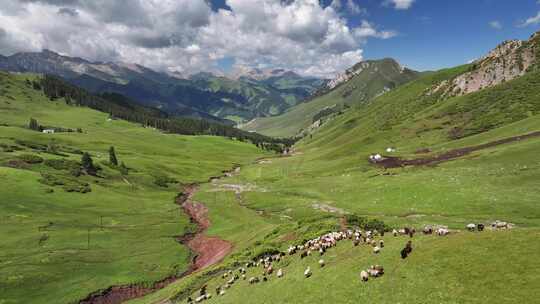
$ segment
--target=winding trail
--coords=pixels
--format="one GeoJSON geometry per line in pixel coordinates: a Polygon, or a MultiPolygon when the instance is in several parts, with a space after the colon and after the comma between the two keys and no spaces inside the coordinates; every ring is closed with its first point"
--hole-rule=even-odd
{"type": "MultiPolygon", "coordinates": [[[[181,274],[167,277],[152,284],[130,284],[114,286],[92,293],[78,303],[82,304],[117,304],[153,293],[184,277],[221,261],[227,255],[232,251],[232,243],[221,239],[217,237],[212,237],[205,235],[206,230],[210,227],[211,223],[208,217],[208,208],[201,203],[193,201],[193,197],[200,187],[195,183],[185,186],[181,194],[177,197],[175,201],[190,218],[191,222],[197,225],[196,231],[187,233],[175,238],[178,242],[189,247],[194,254],[192,262],[187,270],[181,274]]],[[[224,176],[227,176],[228,170],[224,176]]]]}
{"type": "Polygon", "coordinates": [[[384,168],[395,168],[407,166],[413,166],[432,165],[456,159],[476,151],[493,147],[500,145],[519,141],[537,137],[540,137],[540,131],[536,131],[531,133],[502,139],[478,145],[455,149],[446,152],[438,155],[419,158],[411,159],[402,159],[398,157],[390,157],[386,156],[383,160],[376,162],[376,165],[382,166],[384,168]]]}

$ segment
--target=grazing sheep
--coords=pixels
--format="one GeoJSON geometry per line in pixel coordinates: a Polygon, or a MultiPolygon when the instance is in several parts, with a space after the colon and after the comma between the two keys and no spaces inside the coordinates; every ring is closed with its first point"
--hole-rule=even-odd
{"type": "Polygon", "coordinates": [[[368,275],[372,277],[378,277],[383,275],[384,273],[384,269],[382,266],[378,265],[373,266],[373,264],[367,271],[368,275]]]}
{"type": "Polygon", "coordinates": [[[471,224],[466,225],[467,230],[471,231],[471,232],[476,230],[476,225],[473,223],[469,223],[471,224]]]}
{"type": "Polygon", "coordinates": [[[205,296],[205,300],[206,298],[207,300],[211,298],[213,296],[210,294],[206,294],[205,296]]]}
{"type": "Polygon", "coordinates": [[[480,231],[480,232],[484,230],[485,226],[484,224],[480,223],[476,225],[478,226],[477,227],[478,231],[480,231]]]}
{"type": "Polygon", "coordinates": [[[205,295],[206,293],[206,291],[207,285],[203,285],[200,290],[199,293],[201,295],[205,295]]]}
{"type": "Polygon", "coordinates": [[[398,236],[398,231],[395,229],[393,229],[392,232],[393,236],[396,237],[398,236]]]}
{"type": "Polygon", "coordinates": [[[400,255],[401,253],[401,258],[404,259],[408,257],[408,256],[412,251],[412,242],[410,241],[408,241],[405,247],[401,250],[400,255]]]}
{"type": "Polygon", "coordinates": [[[360,276],[361,280],[365,282],[368,281],[369,277],[368,273],[364,270],[362,270],[360,274],[360,276]]]}
{"type": "Polygon", "coordinates": [[[360,240],[359,239],[355,239],[353,242],[354,247],[355,246],[358,246],[360,242],[360,240]]]}
{"type": "Polygon", "coordinates": [[[304,271],[304,275],[307,279],[308,278],[312,275],[311,268],[308,266],[306,270],[304,271]]]}
{"type": "Polygon", "coordinates": [[[257,277],[251,277],[249,280],[249,284],[252,284],[259,283],[259,278],[257,277]]]}
{"type": "Polygon", "coordinates": [[[228,274],[226,271],[225,273],[223,273],[222,277],[223,279],[227,278],[228,274]]]}
{"type": "Polygon", "coordinates": [[[449,234],[449,230],[446,228],[441,228],[443,227],[439,228],[438,228],[436,232],[438,236],[445,236],[449,234]]]}
{"type": "Polygon", "coordinates": [[[377,246],[373,248],[373,253],[378,254],[380,252],[381,248],[377,246]]]}
{"type": "Polygon", "coordinates": [[[265,274],[263,277],[263,282],[267,282],[268,279],[267,278],[265,274]]]}
{"type": "Polygon", "coordinates": [[[321,258],[318,262],[318,264],[319,264],[321,268],[325,266],[325,261],[322,259],[321,258]]]}
{"type": "Polygon", "coordinates": [[[273,270],[273,267],[270,265],[267,269],[266,267],[265,273],[268,274],[272,274],[273,270]]]}
{"type": "Polygon", "coordinates": [[[300,258],[302,259],[308,256],[308,253],[305,251],[301,253],[300,258]]]}
{"type": "Polygon", "coordinates": [[[279,270],[278,268],[277,274],[276,274],[278,278],[281,278],[283,276],[283,272],[281,268],[279,270]]]}
{"type": "Polygon", "coordinates": [[[217,294],[220,296],[221,296],[225,295],[226,291],[224,290],[219,290],[221,291],[217,294]]]}
{"type": "Polygon", "coordinates": [[[379,240],[379,246],[380,248],[384,248],[384,240],[380,239],[382,240],[379,240]]]}
{"type": "Polygon", "coordinates": [[[244,274],[242,274],[241,278],[243,279],[241,280],[246,280],[246,275],[244,274]]]}
{"type": "Polygon", "coordinates": [[[206,299],[206,296],[204,295],[202,295],[200,296],[195,299],[196,304],[197,303],[199,303],[206,299]]]}
{"type": "Polygon", "coordinates": [[[433,232],[433,230],[432,226],[427,225],[427,227],[426,225],[423,229],[423,233],[427,235],[428,234],[432,234],[433,232]]]}

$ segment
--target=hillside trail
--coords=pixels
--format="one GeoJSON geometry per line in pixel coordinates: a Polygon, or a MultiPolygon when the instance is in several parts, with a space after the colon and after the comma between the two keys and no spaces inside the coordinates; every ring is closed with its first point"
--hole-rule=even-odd
{"type": "Polygon", "coordinates": [[[412,166],[433,165],[462,157],[473,152],[509,143],[516,142],[536,137],[540,137],[540,131],[536,131],[527,134],[510,137],[478,145],[455,149],[443,153],[438,155],[411,159],[403,159],[396,157],[385,156],[383,160],[376,162],[376,164],[386,169],[391,168],[395,168],[407,166],[412,166]]]}
{"type": "MultiPolygon", "coordinates": [[[[205,233],[211,224],[208,214],[208,208],[202,203],[192,200],[199,188],[199,184],[189,184],[184,187],[182,192],[176,198],[175,203],[180,206],[183,212],[189,216],[191,222],[195,224],[196,228],[194,232],[189,232],[174,238],[180,243],[187,246],[193,252],[193,258],[189,267],[185,272],[167,277],[152,284],[130,284],[113,286],[106,289],[94,292],[78,303],[83,304],[118,304],[130,300],[145,296],[155,292],[186,276],[215,264],[221,261],[231,252],[233,245],[229,242],[216,237],[207,236],[205,233]]],[[[227,176],[233,171],[226,171],[222,177],[213,177],[213,179],[227,176]]]]}

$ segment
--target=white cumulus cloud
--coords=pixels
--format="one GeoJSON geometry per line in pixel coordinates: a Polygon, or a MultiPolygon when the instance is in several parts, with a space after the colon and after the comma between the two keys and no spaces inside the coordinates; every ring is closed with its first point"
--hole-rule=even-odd
{"type": "Polygon", "coordinates": [[[140,64],[156,69],[190,73],[216,70],[218,60],[225,58],[233,58],[238,66],[287,68],[301,73],[328,77],[347,68],[362,59],[362,50],[367,39],[387,39],[396,35],[396,31],[379,29],[373,24],[365,20],[358,26],[351,26],[339,11],[345,9],[354,15],[364,11],[354,0],[334,0],[331,5],[323,6],[319,0],[226,0],[227,9],[213,9],[206,0],[40,0],[0,0],[0,54],[7,55],[22,51],[38,51],[45,48],[64,54],[102,61],[121,61],[140,64]]]}
{"type": "Polygon", "coordinates": [[[410,8],[413,4],[416,1],[414,0],[386,0],[386,1],[382,3],[389,6],[393,6],[395,9],[400,10],[406,10],[410,8]]]}

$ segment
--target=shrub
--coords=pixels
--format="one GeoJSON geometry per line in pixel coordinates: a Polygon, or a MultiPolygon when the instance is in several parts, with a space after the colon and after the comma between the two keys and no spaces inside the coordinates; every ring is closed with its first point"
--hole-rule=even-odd
{"type": "Polygon", "coordinates": [[[157,175],[159,176],[154,176],[154,184],[161,187],[167,188],[169,183],[175,183],[179,182],[175,179],[164,175],[157,175]]]}
{"type": "Polygon", "coordinates": [[[26,163],[31,164],[36,164],[41,163],[43,162],[43,158],[33,154],[23,154],[19,156],[18,157],[18,158],[26,163]]]}
{"type": "Polygon", "coordinates": [[[57,170],[71,170],[75,168],[79,168],[80,166],[78,162],[72,160],[58,159],[48,159],[44,161],[44,165],[48,166],[57,170]]]}
{"type": "Polygon", "coordinates": [[[54,175],[50,174],[42,173],[42,178],[40,179],[39,180],[40,183],[51,186],[55,186],[64,185],[65,183],[62,179],[54,175]]]}
{"type": "Polygon", "coordinates": [[[91,192],[91,189],[89,184],[87,183],[79,183],[77,184],[72,184],[64,185],[63,188],[66,192],[73,192],[86,193],[91,192]]]}

